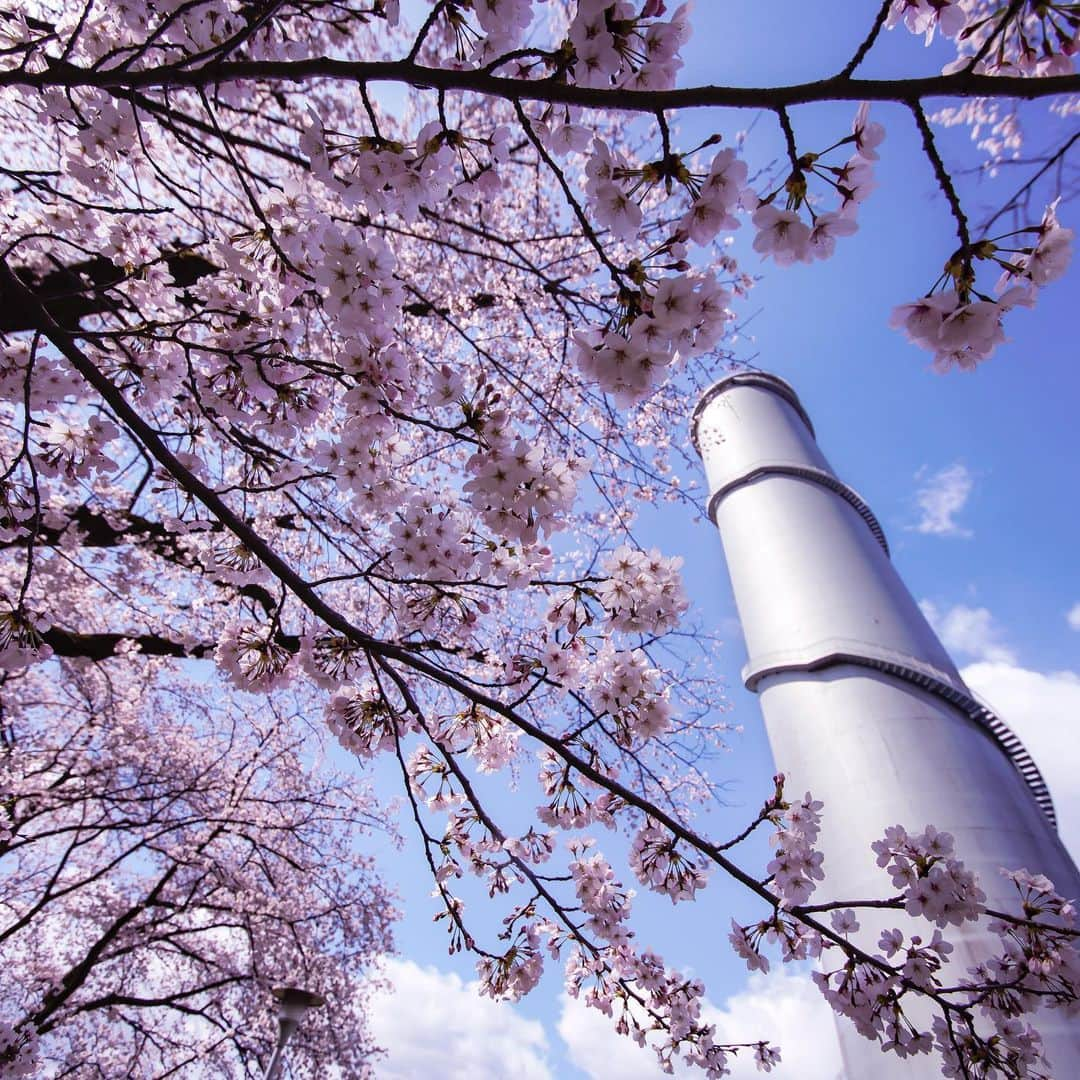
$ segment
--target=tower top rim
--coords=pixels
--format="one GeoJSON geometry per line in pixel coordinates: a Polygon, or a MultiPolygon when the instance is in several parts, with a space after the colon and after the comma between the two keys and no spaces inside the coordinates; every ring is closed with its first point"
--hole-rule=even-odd
{"type": "Polygon", "coordinates": [[[774,392],[788,403],[804,422],[812,437],[817,437],[812,423],[796,392],[790,384],[780,377],[765,371],[755,370],[747,370],[734,372],[722,377],[704,391],[693,412],[690,424],[690,438],[696,452],[701,455],[698,433],[701,420],[706,410],[721,394],[736,386],[758,386],[774,392]]]}

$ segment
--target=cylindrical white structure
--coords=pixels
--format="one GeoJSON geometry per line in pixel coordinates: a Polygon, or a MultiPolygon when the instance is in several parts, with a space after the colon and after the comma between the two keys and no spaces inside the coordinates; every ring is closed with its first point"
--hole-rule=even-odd
{"type": "MultiPolygon", "coordinates": [[[[709,512],[720,532],[749,657],[743,676],[748,688],[758,693],[776,766],[789,777],[788,791],[797,796],[809,789],[825,806],[820,842],[827,876],[813,902],[880,897],[892,889],[888,876],[876,866],[870,846],[892,824],[919,832],[929,823],[954,835],[958,857],[978,875],[989,907],[1016,912],[1017,893],[999,867],[1045,873],[1068,898],[1080,898],[1080,874],[1056,834],[1050,797],[1035,765],[1006,726],[975,699],[894,569],[881,527],[860,497],[836,477],[817,445],[810,421],[789,384],[762,372],[740,372],[721,380],[704,395],[693,417],[692,436],[706,468],[711,495],[709,512]]],[[[846,1076],[854,1080],[917,1080],[941,1075],[927,1056],[905,1060],[885,1054],[842,1020],[838,1026],[846,1076]]],[[[1046,1010],[1036,1020],[1058,1080],[1080,1074],[1080,1026],[1046,1010]]],[[[948,966],[958,982],[968,966],[992,955],[999,940],[970,925],[949,935],[958,944],[948,966]]],[[[874,950],[879,931],[896,925],[929,938],[931,925],[922,920],[917,928],[900,913],[884,912],[879,925],[870,912],[862,918],[867,945],[874,950]]]]}

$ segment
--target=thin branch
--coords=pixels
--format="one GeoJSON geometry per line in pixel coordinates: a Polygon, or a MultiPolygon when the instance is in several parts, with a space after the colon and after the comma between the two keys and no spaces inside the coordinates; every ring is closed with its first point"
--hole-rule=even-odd
{"type": "Polygon", "coordinates": [[[871,29],[848,63],[837,77],[841,79],[848,79],[863,61],[876,41],[883,27],[889,11],[893,4],[893,0],[882,0],[882,3],[871,29]]]}
{"type": "Polygon", "coordinates": [[[1003,216],[1018,207],[1020,199],[1030,192],[1039,179],[1065,157],[1069,151],[1080,139],[1080,130],[1078,130],[1050,157],[1043,163],[1042,167],[1019,188],[992,217],[985,222],[981,231],[985,233],[1003,216]]]}
{"type": "Polygon", "coordinates": [[[793,169],[799,171],[797,146],[793,130],[787,110],[782,106],[775,109],[784,135],[788,155],[793,169]]]}
{"type": "Polygon", "coordinates": [[[934,169],[935,176],[948,202],[956,223],[961,253],[966,271],[970,274],[971,266],[971,241],[969,224],[950,176],[939,153],[930,125],[920,102],[915,100],[907,102],[915,119],[923,140],[923,148],[934,169]]]}

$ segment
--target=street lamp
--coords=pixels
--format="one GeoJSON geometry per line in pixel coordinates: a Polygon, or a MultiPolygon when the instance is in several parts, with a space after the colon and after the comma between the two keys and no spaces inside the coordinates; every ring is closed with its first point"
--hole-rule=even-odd
{"type": "Polygon", "coordinates": [[[280,1072],[284,1047],[308,1011],[312,1008],[325,1006],[326,1002],[320,995],[297,987],[276,987],[271,991],[278,1004],[279,1035],[273,1056],[265,1073],[264,1080],[276,1080],[280,1072]]]}

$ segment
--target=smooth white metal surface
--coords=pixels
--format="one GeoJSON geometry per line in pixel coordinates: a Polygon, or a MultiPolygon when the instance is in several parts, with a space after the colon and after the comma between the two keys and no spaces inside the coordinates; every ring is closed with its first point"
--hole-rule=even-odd
{"type": "MultiPolygon", "coordinates": [[[[876,866],[869,844],[899,823],[913,832],[931,824],[954,835],[958,856],[978,874],[989,906],[1015,911],[1016,892],[999,867],[1023,868],[1049,876],[1065,896],[1080,897],[1080,874],[1056,835],[1049,799],[1037,770],[1004,725],[977,704],[888,558],[880,527],[860,498],[837,479],[817,446],[809,420],[789,385],[772,376],[751,371],[724,379],[704,396],[692,429],[713,493],[710,510],[720,532],[748,652],[746,684],[758,692],[777,768],[787,774],[793,797],[809,790],[825,804],[820,846],[827,875],[813,901],[878,898],[891,893],[890,877],[876,866]]],[[[849,1023],[837,1020],[846,1075],[853,1080],[920,1080],[941,1075],[931,1058],[900,1059],[859,1036],[849,1023]]],[[[1036,1020],[1058,1080],[1080,1075],[1080,1025],[1048,1010],[1036,1020]]],[[[957,946],[949,966],[959,981],[969,965],[993,955],[999,940],[977,928],[948,929],[957,946]]],[[[934,925],[891,911],[878,916],[861,912],[860,944],[874,952],[880,931],[894,927],[930,938],[934,925]]]]}

